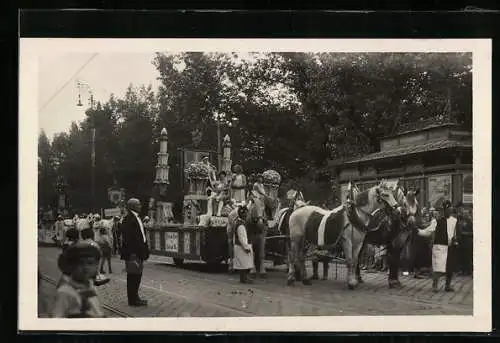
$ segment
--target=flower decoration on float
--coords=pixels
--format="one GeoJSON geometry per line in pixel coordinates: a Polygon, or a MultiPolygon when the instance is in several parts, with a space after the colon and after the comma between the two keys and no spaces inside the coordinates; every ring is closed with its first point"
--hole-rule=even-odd
{"type": "Polygon", "coordinates": [[[262,176],[264,180],[264,184],[272,185],[276,186],[280,184],[281,182],[281,177],[279,173],[277,171],[273,170],[267,170],[262,173],[262,176]]]}
{"type": "Polygon", "coordinates": [[[199,162],[195,162],[190,164],[185,168],[184,172],[187,178],[192,179],[204,179],[208,178],[209,174],[209,169],[207,165],[203,163],[199,162]]]}

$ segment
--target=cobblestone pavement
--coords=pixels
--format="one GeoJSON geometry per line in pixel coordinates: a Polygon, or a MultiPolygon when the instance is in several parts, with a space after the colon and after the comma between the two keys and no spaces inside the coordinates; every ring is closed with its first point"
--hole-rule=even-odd
{"type": "MultiPolygon", "coordinates": [[[[103,303],[136,317],[206,317],[251,316],[338,315],[472,315],[472,277],[457,277],[454,281],[455,293],[431,293],[431,281],[427,279],[416,279],[402,276],[401,280],[406,287],[396,290],[387,288],[387,275],[380,273],[363,273],[365,282],[352,292],[345,287],[345,270],[340,268],[336,272],[334,265],[330,269],[330,280],[314,282],[312,286],[305,286],[298,282],[294,287],[286,287],[286,274],[283,268],[268,268],[268,279],[263,280],[259,279],[252,285],[239,284],[237,275],[229,275],[222,270],[209,270],[206,264],[187,263],[182,267],[172,266],[168,258],[153,256],[145,265],[140,293],[149,303],[148,308],[132,308],[127,305],[126,292],[126,279],[123,262],[116,258],[112,261],[113,272],[110,283],[98,288],[100,298],[103,303]]],[[[55,263],[59,250],[55,248],[39,247],[39,271],[56,280],[60,274],[55,263]]]]}

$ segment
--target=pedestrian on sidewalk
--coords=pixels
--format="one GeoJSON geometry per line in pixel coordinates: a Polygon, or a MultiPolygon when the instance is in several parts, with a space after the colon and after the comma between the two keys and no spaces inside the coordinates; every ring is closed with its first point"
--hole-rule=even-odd
{"type": "Polygon", "coordinates": [[[118,216],[114,216],[113,219],[113,225],[112,229],[113,239],[112,238],[113,246],[113,255],[118,254],[121,248],[121,237],[120,226],[121,218],[118,216]]]}
{"type": "Polygon", "coordinates": [[[142,207],[140,202],[137,198],[132,198],[127,201],[127,213],[121,225],[122,239],[122,244],[121,259],[125,261],[125,265],[127,274],[127,290],[128,304],[135,307],[140,306],[147,306],[147,301],[140,298],[138,293],[142,277],[144,261],[149,258],[149,249],[146,237],[144,226],[139,216],[142,207]]]}
{"type": "Polygon", "coordinates": [[[443,216],[437,220],[433,220],[429,226],[425,229],[419,229],[418,234],[422,236],[430,236],[434,232],[434,239],[432,249],[432,259],[433,277],[432,288],[434,292],[438,292],[438,286],[439,278],[444,274],[446,278],[445,285],[445,292],[452,292],[455,290],[451,287],[451,283],[454,269],[454,263],[456,248],[458,244],[457,235],[457,219],[451,216],[451,202],[445,199],[442,203],[443,216]]]}
{"type": "Polygon", "coordinates": [[[112,274],[111,259],[112,251],[111,242],[111,238],[106,228],[102,226],[99,230],[99,237],[97,242],[100,248],[102,255],[100,262],[99,269],[101,274],[104,274],[104,264],[107,260],[108,268],[108,273],[112,274]]]}
{"type": "Polygon", "coordinates": [[[252,281],[249,277],[249,274],[254,265],[253,251],[252,246],[249,242],[247,232],[245,225],[245,220],[249,209],[245,206],[240,206],[238,209],[238,217],[235,224],[236,229],[234,233],[233,244],[234,250],[233,265],[233,269],[239,271],[241,283],[252,283],[252,281]]]}
{"type": "Polygon", "coordinates": [[[96,318],[105,317],[95,289],[92,280],[97,273],[98,264],[100,257],[100,252],[98,248],[85,242],[79,242],[68,247],[59,259],[59,266],[64,275],[57,286],[55,301],[51,316],[54,318],[96,318]]]}
{"type": "MultiPolygon", "coordinates": [[[[95,234],[93,230],[93,228],[89,227],[85,228],[81,231],[81,235],[82,241],[97,248],[100,252],[100,247],[98,243],[94,240],[95,236],[95,234]]],[[[94,278],[94,282],[95,286],[101,286],[109,282],[111,280],[102,273],[98,273],[94,278]]],[[[102,257],[102,253],[101,251],[101,255],[102,257]]]]}
{"type": "Polygon", "coordinates": [[[228,240],[228,254],[229,258],[228,265],[228,273],[231,273],[230,274],[234,272],[233,264],[234,254],[234,241],[235,227],[238,221],[239,214],[238,216],[239,205],[231,211],[228,216],[228,223],[226,227],[226,231],[228,240]]]}

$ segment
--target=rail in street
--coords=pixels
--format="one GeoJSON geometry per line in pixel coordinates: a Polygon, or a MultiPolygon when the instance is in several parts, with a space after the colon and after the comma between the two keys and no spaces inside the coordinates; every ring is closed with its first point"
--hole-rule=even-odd
{"type": "MultiPolygon", "coordinates": [[[[121,314],[134,317],[210,317],[331,315],[472,315],[472,278],[458,277],[454,281],[455,293],[432,293],[429,279],[414,279],[403,276],[401,280],[406,286],[402,289],[395,290],[387,288],[387,275],[383,273],[363,273],[366,282],[353,291],[346,290],[344,277],[314,282],[312,286],[305,286],[300,283],[293,287],[285,286],[286,274],[282,268],[270,268],[266,280],[259,279],[252,285],[239,284],[237,275],[228,275],[222,268],[218,270],[210,269],[205,264],[186,263],[182,268],[168,264],[165,258],[153,256],[145,265],[140,293],[142,297],[148,300],[149,306],[144,308],[132,308],[127,305],[126,292],[126,276],[123,269],[123,262],[115,257],[112,262],[113,272],[109,283],[98,288],[99,297],[106,308],[121,314]]],[[[59,252],[58,248],[39,247],[39,270],[50,279],[55,280],[60,276],[56,262],[59,252]]],[[[332,266],[330,273],[335,273],[332,266]]]]}

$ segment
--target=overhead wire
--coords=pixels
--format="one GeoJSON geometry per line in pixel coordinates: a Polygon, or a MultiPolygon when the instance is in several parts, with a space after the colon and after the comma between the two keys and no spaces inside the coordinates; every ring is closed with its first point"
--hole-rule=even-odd
{"type": "Polygon", "coordinates": [[[95,58],[98,54],[99,53],[95,53],[74,73],[64,84],[64,85],[57,90],[41,107],[39,111],[41,111],[45,109],[48,105],[70,82],[95,58]]]}

